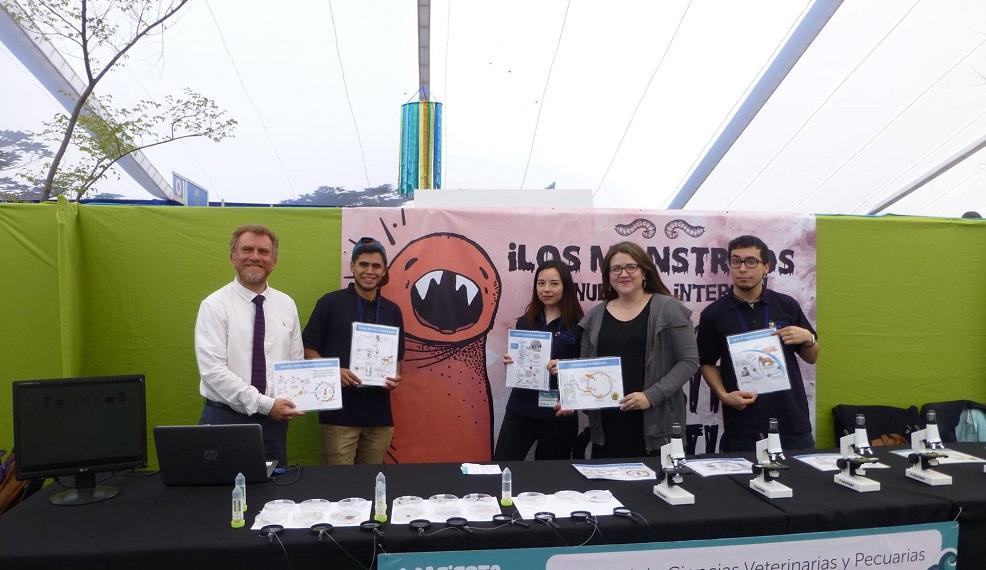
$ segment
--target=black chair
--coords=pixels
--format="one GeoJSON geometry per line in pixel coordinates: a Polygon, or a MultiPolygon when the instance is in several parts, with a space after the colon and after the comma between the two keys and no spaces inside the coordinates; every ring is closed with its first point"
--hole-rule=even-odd
{"type": "Polygon", "coordinates": [[[961,413],[967,409],[979,409],[986,412],[986,404],[981,403],[969,400],[955,400],[951,401],[936,402],[924,404],[921,408],[921,419],[925,418],[928,410],[932,409],[936,412],[939,434],[944,443],[957,442],[956,431],[961,413]]]}
{"type": "Polygon", "coordinates": [[[910,433],[923,428],[923,422],[916,406],[905,408],[877,405],[855,405],[841,404],[833,407],[836,438],[854,433],[856,415],[861,414],[865,415],[867,432],[872,445],[906,445],[910,443],[910,433]]]}

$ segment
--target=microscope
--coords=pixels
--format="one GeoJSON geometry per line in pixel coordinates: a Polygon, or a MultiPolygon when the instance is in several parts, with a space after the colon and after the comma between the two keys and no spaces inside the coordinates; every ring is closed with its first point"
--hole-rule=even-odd
{"type": "Polygon", "coordinates": [[[948,456],[943,452],[945,448],[938,431],[936,411],[929,409],[926,414],[926,428],[911,433],[911,453],[907,456],[911,466],[907,468],[905,472],[906,476],[931,486],[952,485],[952,477],[931,469],[939,464],[939,459],[948,456]]]}
{"type": "Polygon", "coordinates": [[[683,481],[683,475],[687,472],[686,461],[682,439],[682,429],[680,423],[673,423],[670,443],[661,446],[661,470],[658,474],[660,484],[653,486],[653,492],[668,503],[674,505],[694,504],[695,496],[679,486],[683,481]]]}
{"type": "Polygon", "coordinates": [[[755,478],[750,480],[749,484],[750,488],[771,499],[793,497],[793,490],[777,481],[780,470],[789,469],[779,461],[785,460],[780,441],[778,419],[769,417],[767,437],[758,441],[756,445],[756,462],[752,467],[755,478]]]}
{"type": "Polygon", "coordinates": [[[865,477],[865,465],[878,461],[873,456],[873,451],[870,445],[865,424],[865,418],[863,414],[855,414],[855,433],[840,437],[840,451],[841,455],[836,464],[840,471],[834,478],[835,482],[858,492],[865,492],[880,491],[880,482],[865,477]]]}

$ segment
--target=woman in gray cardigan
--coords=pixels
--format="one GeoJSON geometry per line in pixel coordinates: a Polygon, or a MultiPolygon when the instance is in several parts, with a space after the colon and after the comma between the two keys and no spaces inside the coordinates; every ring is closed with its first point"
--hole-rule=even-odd
{"type": "Polygon", "coordinates": [[[588,411],[594,458],[635,457],[658,453],[661,446],[669,441],[672,422],[685,423],[685,397],[682,388],[699,367],[698,352],[689,310],[673,298],[661,280],[654,262],[640,246],[631,242],[621,242],[611,247],[604,258],[602,290],[604,302],[591,309],[578,325],[583,329],[581,358],[620,356],[625,396],[620,402],[620,407],[588,411]]]}

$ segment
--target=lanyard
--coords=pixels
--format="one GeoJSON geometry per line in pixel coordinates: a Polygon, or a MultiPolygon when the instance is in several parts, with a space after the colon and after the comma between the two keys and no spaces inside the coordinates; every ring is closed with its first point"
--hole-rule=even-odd
{"type": "MultiPolygon", "coordinates": [[[[357,308],[357,322],[365,322],[363,319],[363,298],[357,294],[356,298],[357,308]]],[[[375,301],[376,307],[376,318],[374,322],[375,324],[379,324],[380,320],[380,294],[378,290],[375,301]]]]}

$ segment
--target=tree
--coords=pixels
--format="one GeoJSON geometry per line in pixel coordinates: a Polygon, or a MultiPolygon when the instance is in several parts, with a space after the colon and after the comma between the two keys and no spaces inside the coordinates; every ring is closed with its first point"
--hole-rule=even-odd
{"type": "Polygon", "coordinates": [[[322,186],[312,192],[293,199],[282,201],[282,205],[296,205],[346,207],[386,207],[403,205],[408,199],[401,196],[390,183],[375,187],[367,188],[360,190],[347,190],[341,187],[322,186]]]}
{"type": "Polygon", "coordinates": [[[36,188],[20,182],[9,176],[6,173],[29,165],[34,162],[43,158],[50,158],[53,154],[45,144],[32,140],[31,135],[23,131],[5,130],[0,130],[0,201],[13,201],[37,199],[39,192],[36,188]]]}
{"type": "Polygon", "coordinates": [[[80,96],[69,115],[59,114],[38,134],[57,145],[52,160],[44,165],[44,172],[27,179],[41,187],[40,200],[46,200],[52,195],[72,190],[79,199],[121,159],[130,153],[184,138],[205,137],[217,142],[231,135],[237,121],[226,117],[211,99],[186,89],[183,97],[166,97],[164,103],[144,100],[130,108],[113,109],[111,97],[94,95],[97,85],[127,54],[142,38],[162,33],[168,21],[187,4],[189,0],[173,0],[167,3],[154,0],[0,0],[0,4],[26,31],[79,48],[78,54],[85,70],[80,96]],[[77,148],[83,157],[77,164],[64,168],[62,164],[70,145],[77,148]]]}

